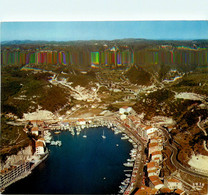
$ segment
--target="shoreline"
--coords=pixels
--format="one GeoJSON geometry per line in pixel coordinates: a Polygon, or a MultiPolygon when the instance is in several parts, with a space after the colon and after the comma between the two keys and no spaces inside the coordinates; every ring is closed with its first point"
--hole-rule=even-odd
{"type": "MultiPolygon", "coordinates": [[[[115,133],[114,127],[115,128],[119,130],[119,134],[122,133],[127,135],[128,137],[128,142],[132,144],[132,149],[136,149],[136,158],[134,161],[131,174],[130,179],[131,182],[126,186],[124,193],[128,188],[132,193],[134,189],[135,191],[136,185],[137,183],[140,178],[139,171],[139,169],[137,168],[138,164],[141,164],[143,157],[141,153],[141,148],[139,151],[140,144],[141,146],[143,140],[138,140],[133,134],[130,130],[121,123],[123,121],[118,121],[117,117],[115,115],[111,118],[107,117],[97,117],[89,118],[92,120],[92,124],[90,125],[84,124],[86,125],[78,125],[72,126],[75,128],[79,126],[82,127],[81,129],[93,127],[104,127],[104,126],[108,128],[115,133]],[[136,161],[138,160],[138,154],[140,157],[140,162],[136,161]],[[136,163],[137,165],[135,168],[136,163]]],[[[4,192],[7,187],[16,182],[30,175],[35,168],[40,164],[49,156],[49,152],[47,146],[47,151],[44,157],[35,164],[31,165],[30,171],[24,174],[10,182],[3,187],[1,192],[4,192]]],[[[59,130],[60,132],[68,130],[64,128],[64,129],[60,127],[59,129],[50,128],[50,131],[54,131],[59,130]]],[[[88,118],[85,120],[89,120],[90,119],[88,118]]],[[[74,118],[71,120],[74,121],[74,118]]]]}
{"type": "Polygon", "coordinates": [[[20,180],[25,178],[31,174],[33,170],[45,160],[47,159],[49,155],[49,152],[48,149],[44,157],[37,162],[37,163],[32,166],[31,165],[30,171],[26,172],[20,176],[16,178],[7,184],[3,187],[1,188],[0,192],[3,193],[7,187],[20,180]]]}

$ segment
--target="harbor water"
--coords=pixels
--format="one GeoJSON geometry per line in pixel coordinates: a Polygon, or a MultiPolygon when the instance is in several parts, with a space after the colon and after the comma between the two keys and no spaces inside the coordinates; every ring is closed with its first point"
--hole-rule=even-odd
{"type": "Polygon", "coordinates": [[[121,182],[126,178],[124,170],[129,168],[122,166],[130,157],[129,153],[133,146],[126,140],[121,140],[121,134],[114,135],[114,132],[106,127],[98,127],[94,128],[83,129],[79,135],[73,135],[68,131],[64,131],[59,134],[54,134],[53,136],[54,140],[62,140],[62,147],[54,146],[48,146],[50,153],[48,158],[37,167],[33,171],[29,176],[13,184],[7,188],[4,193],[7,194],[57,194],[113,194],[118,193],[121,182]],[[106,139],[101,138],[104,132],[106,139]],[[86,134],[86,139],[82,136],[86,134]]]}

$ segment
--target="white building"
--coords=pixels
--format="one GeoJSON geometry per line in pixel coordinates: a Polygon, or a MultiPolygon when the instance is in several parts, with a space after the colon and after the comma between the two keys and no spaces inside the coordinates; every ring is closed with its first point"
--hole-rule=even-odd
{"type": "Polygon", "coordinates": [[[78,125],[85,125],[86,123],[85,119],[78,119],[78,123],[77,121],[78,125]]]}
{"type": "Polygon", "coordinates": [[[147,135],[151,134],[152,133],[153,133],[159,129],[155,128],[148,128],[147,131],[147,135]]]}
{"type": "Polygon", "coordinates": [[[149,177],[151,184],[150,182],[150,187],[153,187],[159,190],[160,189],[163,187],[164,187],[164,185],[161,180],[160,180],[158,176],[151,176],[149,177]]]}
{"type": "Polygon", "coordinates": [[[156,152],[152,152],[151,156],[152,154],[152,160],[157,162],[159,164],[160,161],[161,163],[162,159],[162,152],[160,151],[154,151],[156,152]]]}
{"type": "Polygon", "coordinates": [[[32,126],[31,133],[38,136],[39,134],[39,130],[37,126],[33,127],[32,126]]]}
{"type": "Polygon", "coordinates": [[[120,117],[121,120],[125,120],[126,119],[126,115],[122,114],[120,117]]]}
{"type": "Polygon", "coordinates": [[[45,150],[44,143],[42,141],[38,140],[36,142],[36,146],[35,144],[36,148],[36,154],[38,155],[45,154],[45,150]]]}
{"type": "Polygon", "coordinates": [[[160,151],[164,148],[160,145],[162,144],[160,144],[156,142],[157,143],[149,143],[149,155],[153,153],[153,152],[160,151]]]}
{"type": "Polygon", "coordinates": [[[129,115],[130,111],[131,113],[132,107],[124,106],[123,107],[119,109],[119,113],[121,114],[128,113],[129,115]]]}
{"type": "Polygon", "coordinates": [[[174,178],[170,178],[170,179],[165,180],[165,183],[168,188],[172,190],[177,189],[182,189],[182,182],[174,178]]]}

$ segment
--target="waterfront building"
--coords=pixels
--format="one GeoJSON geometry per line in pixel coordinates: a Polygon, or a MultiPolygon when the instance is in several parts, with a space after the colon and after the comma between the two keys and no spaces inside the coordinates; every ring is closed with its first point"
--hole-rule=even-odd
{"type": "Polygon", "coordinates": [[[44,143],[46,143],[41,140],[37,140],[35,145],[36,149],[36,154],[39,155],[45,154],[45,147],[44,143]]]}
{"type": "Polygon", "coordinates": [[[140,189],[134,194],[137,195],[143,195],[156,194],[158,190],[154,188],[153,190],[152,188],[142,185],[140,189]]]}
{"type": "Polygon", "coordinates": [[[158,150],[159,151],[155,151],[151,153],[151,158],[152,160],[157,162],[159,164],[162,160],[162,152],[158,150]]]}
{"type": "Polygon", "coordinates": [[[155,128],[154,128],[150,126],[146,127],[147,134],[150,135],[152,133],[153,133],[159,129],[155,128]]]}
{"type": "Polygon", "coordinates": [[[159,176],[160,172],[160,170],[155,168],[156,169],[154,169],[147,171],[148,173],[148,177],[153,176],[159,176]]]}
{"type": "Polygon", "coordinates": [[[163,149],[163,145],[162,147],[159,143],[155,142],[153,143],[149,143],[149,157],[153,152],[160,151],[163,149]]]}
{"type": "Polygon", "coordinates": [[[80,125],[85,125],[86,123],[85,119],[78,119],[77,124],[80,125]]]}
{"type": "Polygon", "coordinates": [[[182,182],[174,178],[168,178],[170,179],[165,179],[165,181],[164,182],[167,187],[172,190],[177,189],[182,189],[182,182]]]}
{"type": "Polygon", "coordinates": [[[164,194],[168,194],[172,192],[169,188],[165,187],[164,187],[160,189],[160,192],[164,194]]]}
{"type": "Polygon", "coordinates": [[[30,172],[30,164],[27,160],[27,162],[22,161],[18,161],[18,162],[14,164],[14,165],[9,168],[4,168],[6,169],[1,170],[0,177],[0,187],[1,189],[4,188],[9,185],[16,179],[19,177],[23,176],[25,173],[26,175],[29,170],[30,172]]]}
{"type": "Polygon", "coordinates": [[[147,171],[158,169],[159,169],[159,166],[156,162],[152,161],[148,163],[147,164],[147,171]]]}
{"type": "Polygon", "coordinates": [[[160,189],[164,187],[164,185],[158,176],[151,176],[149,177],[150,181],[150,186],[151,188],[155,188],[159,190],[160,189]]]}
{"type": "Polygon", "coordinates": [[[186,192],[180,189],[177,189],[175,192],[175,194],[180,195],[184,195],[185,193],[186,192]]]}

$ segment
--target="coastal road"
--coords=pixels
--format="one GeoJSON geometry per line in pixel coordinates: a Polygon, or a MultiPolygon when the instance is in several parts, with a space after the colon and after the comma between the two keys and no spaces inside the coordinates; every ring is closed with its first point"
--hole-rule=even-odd
{"type": "MultiPolygon", "coordinates": [[[[205,136],[207,136],[207,134],[206,130],[202,128],[200,124],[201,122],[201,116],[199,116],[199,121],[197,122],[197,126],[202,130],[205,136]]],[[[205,140],[203,140],[204,149],[207,151],[208,151],[207,145],[207,141],[205,140]]]]}
{"type": "Polygon", "coordinates": [[[208,179],[208,177],[207,173],[199,172],[184,166],[177,160],[178,150],[174,143],[170,144],[169,139],[172,139],[169,134],[165,128],[161,127],[160,129],[162,130],[167,139],[167,142],[166,140],[165,145],[169,147],[172,151],[172,153],[170,159],[172,164],[178,169],[186,173],[191,175],[196,176],[203,178],[208,179]]]}

